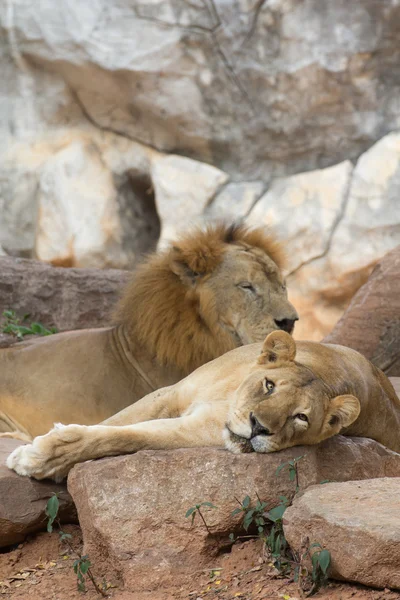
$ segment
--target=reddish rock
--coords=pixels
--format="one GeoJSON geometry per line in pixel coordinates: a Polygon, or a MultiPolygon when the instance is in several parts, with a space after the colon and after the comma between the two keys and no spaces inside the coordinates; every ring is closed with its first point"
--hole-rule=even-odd
{"type": "Polygon", "coordinates": [[[59,515],[61,521],[71,523],[77,522],[76,511],[72,500],[64,484],[57,484],[51,481],[41,482],[25,477],[18,476],[15,472],[8,469],[5,465],[6,458],[21,442],[12,439],[0,438],[0,548],[22,541],[30,533],[46,529],[47,519],[45,512],[47,501],[54,493],[58,494],[60,505],[59,515]]]}
{"type": "Polygon", "coordinates": [[[330,551],[332,562],[331,577],[348,580],[375,587],[400,589],[400,478],[384,478],[342,483],[329,483],[322,486],[313,486],[295,500],[285,513],[284,528],[286,538],[294,549],[300,550],[304,538],[308,538],[310,543],[319,543],[330,551]]]}
{"type": "MultiPolygon", "coordinates": [[[[61,330],[68,330],[104,326],[110,323],[110,314],[119,296],[121,290],[130,277],[130,272],[118,270],[83,269],[53,267],[34,260],[0,257],[0,316],[5,309],[12,309],[20,316],[30,313],[29,322],[37,321],[46,326],[54,326],[61,330]]],[[[0,340],[0,347],[16,339],[2,336],[0,340]]]]}
{"type": "Polygon", "coordinates": [[[299,465],[300,486],[304,488],[327,479],[341,481],[400,475],[400,456],[369,439],[337,437],[318,446],[292,448],[278,453],[234,455],[222,449],[203,448],[168,451],[141,451],[136,454],[93,461],[76,466],[68,478],[68,488],[76,504],[84,538],[85,552],[89,554],[100,574],[109,580],[117,577],[136,590],[153,589],[167,583],[173,572],[177,576],[189,575],[195,570],[212,566],[221,547],[229,543],[229,532],[238,531],[241,521],[240,514],[232,517],[231,513],[238,505],[235,497],[241,500],[248,494],[255,503],[258,496],[273,506],[279,503],[279,496],[293,493],[294,483],[289,481],[287,470],[276,475],[277,467],[292,458],[305,455],[299,465]],[[217,507],[210,510],[204,509],[204,515],[211,531],[210,535],[197,516],[192,527],[185,515],[187,509],[203,501],[210,501],[217,507]]]}
{"type": "Polygon", "coordinates": [[[355,349],[364,355],[388,375],[395,376],[400,376],[400,245],[388,253],[375,268],[367,282],[360,289],[354,297],[350,305],[331,333],[323,340],[326,342],[344,345],[355,349]]]}

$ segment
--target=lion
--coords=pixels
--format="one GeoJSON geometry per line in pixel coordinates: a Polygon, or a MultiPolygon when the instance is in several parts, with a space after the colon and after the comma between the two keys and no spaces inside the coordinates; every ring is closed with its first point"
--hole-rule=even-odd
{"type": "Polygon", "coordinates": [[[25,342],[0,351],[0,436],[28,441],[49,431],[57,421],[90,425],[101,422],[149,393],[178,381],[201,365],[241,345],[263,340],[267,333],[279,328],[291,332],[299,315],[289,301],[281,267],[283,259],[281,245],[264,229],[251,229],[238,225],[217,224],[188,234],[164,251],[150,255],[135,273],[116,310],[114,327],[67,332],[25,342]]]}
{"type": "Polygon", "coordinates": [[[58,481],[64,478],[75,463],[91,459],[135,452],[146,449],[173,449],[186,447],[223,446],[234,453],[260,452],[267,453],[298,445],[313,445],[339,433],[373,438],[396,452],[400,451],[400,402],[390,382],[382,372],[358,352],[342,346],[311,342],[297,342],[285,331],[274,331],[267,336],[263,345],[254,344],[238,348],[201,367],[176,384],[154,392],[97,426],[59,425],[46,435],[36,438],[31,445],[17,447],[7,459],[7,466],[21,475],[42,479],[49,477],[58,481]]]}

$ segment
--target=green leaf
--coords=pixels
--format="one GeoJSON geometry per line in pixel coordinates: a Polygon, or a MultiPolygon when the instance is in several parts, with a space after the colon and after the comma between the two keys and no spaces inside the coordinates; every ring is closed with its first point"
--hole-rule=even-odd
{"type": "Polygon", "coordinates": [[[89,569],[91,565],[90,561],[89,560],[85,560],[81,562],[80,566],[80,570],[82,574],[86,574],[89,569]]]}
{"type": "Polygon", "coordinates": [[[267,513],[268,517],[271,521],[275,522],[281,519],[282,519],[284,513],[287,507],[283,504],[281,504],[273,508],[267,513]]]}
{"type": "Polygon", "coordinates": [[[242,512],[242,509],[241,508],[237,508],[232,511],[231,516],[234,516],[242,512]]]}
{"type": "Polygon", "coordinates": [[[195,507],[192,507],[188,509],[185,515],[185,518],[187,518],[194,513],[196,509],[195,507]]]}
{"type": "Polygon", "coordinates": [[[61,532],[60,533],[60,540],[62,541],[66,539],[71,539],[72,537],[72,535],[67,533],[61,532]]]}
{"type": "Polygon", "coordinates": [[[322,484],[325,484],[331,482],[331,480],[327,479],[323,479],[325,480],[322,480],[318,483],[322,484]]]}
{"type": "Polygon", "coordinates": [[[244,499],[242,503],[243,508],[247,509],[249,507],[251,500],[249,496],[247,495],[244,499]]]}
{"type": "Polygon", "coordinates": [[[46,511],[46,515],[53,519],[56,518],[59,508],[59,501],[57,495],[54,494],[54,495],[50,497],[47,503],[45,513],[46,511]]]}
{"type": "Polygon", "coordinates": [[[38,323],[35,322],[31,324],[31,329],[33,333],[37,334],[41,334],[44,328],[43,326],[38,323]]]}
{"type": "Polygon", "coordinates": [[[204,502],[200,505],[203,506],[204,506],[212,508],[218,508],[210,502],[204,502]]]}
{"type": "Polygon", "coordinates": [[[230,533],[229,535],[229,539],[232,541],[235,541],[235,537],[234,533],[230,533]]]}
{"type": "Polygon", "coordinates": [[[279,498],[281,502],[282,503],[287,504],[288,502],[288,498],[285,496],[281,495],[280,497],[279,495],[279,498]]]}
{"type": "Polygon", "coordinates": [[[276,469],[275,475],[278,475],[281,471],[284,468],[290,464],[286,462],[282,464],[276,469]]]}
{"type": "Polygon", "coordinates": [[[302,455],[294,458],[294,462],[298,463],[296,462],[298,462],[306,456],[307,455],[302,455]]]}
{"type": "Polygon", "coordinates": [[[310,545],[309,548],[310,550],[317,547],[321,549],[322,549],[322,548],[321,544],[317,543],[314,543],[310,545]]]}
{"type": "Polygon", "coordinates": [[[323,573],[326,575],[331,561],[331,556],[329,551],[325,549],[324,549],[319,552],[318,561],[318,562],[323,573]]]}
{"type": "Polygon", "coordinates": [[[264,532],[264,528],[261,526],[258,527],[258,532],[261,533],[263,533],[264,532]]]}
{"type": "Polygon", "coordinates": [[[59,508],[59,501],[57,495],[53,495],[48,501],[45,509],[45,513],[49,518],[47,525],[47,531],[52,534],[53,528],[52,526],[54,521],[57,516],[59,508]]]}
{"type": "Polygon", "coordinates": [[[290,481],[294,481],[296,474],[296,470],[295,468],[291,466],[289,470],[289,479],[290,481]]]}

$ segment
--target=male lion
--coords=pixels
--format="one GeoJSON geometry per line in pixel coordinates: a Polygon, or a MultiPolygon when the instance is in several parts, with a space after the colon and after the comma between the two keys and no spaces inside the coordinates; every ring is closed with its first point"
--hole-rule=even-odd
{"type": "Polygon", "coordinates": [[[7,460],[7,466],[21,475],[33,476],[38,479],[50,477],[60,481],[77,462],[101,457],[135,452],[139,450],[225,445],[232,452],[271,452],[302,444],[315,444],[338,433],[370,437],[400,452],[400,402],[386,376],[359,353],[346,347],[309,342],[294,342],[290,335],[280,330],[268,335],[263,345],[255,344],[236,349],[203,366],[173,386],[156,391],[97,426],[66,425],[56,427],[46,435],[35,439],[31,445],[17,447],[7,460]]]}
{"type": "Polygon", "coordinates": [[[298,315],[288,299],[280,268],[281,254],[279,245],[263,229],[249,230],[242,226],[219,225],[192,232],[166,251],[151,255],[137,271],[116,312],[116,327],[68,332],[16,345],[0,352],[0,436],[13,437],[27,441],[50,430],[57,421],[90,425],[102,421],[156,389],[176,382],[201,365],[238,346],[263,340],[266,334],[278,328],[291,332],[298,315]]]}

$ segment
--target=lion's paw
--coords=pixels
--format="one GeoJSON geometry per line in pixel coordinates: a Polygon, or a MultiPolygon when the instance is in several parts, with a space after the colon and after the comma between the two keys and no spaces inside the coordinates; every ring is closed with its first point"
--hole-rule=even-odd
{"type": "Polygon", "coordinates": [[[74,425],[65,426],[57,424],[48,434],[35,438],[31,444],[20,446],[13,451],[6,460],[7,467],[13,470],[20,475],[33,477],[39,480],[46,478],[51,478],[57,481],[61,481],[67,474],[75,461],[76,448],[82,437],[84,426],[74,425]]]}

